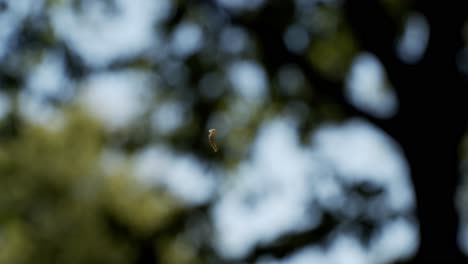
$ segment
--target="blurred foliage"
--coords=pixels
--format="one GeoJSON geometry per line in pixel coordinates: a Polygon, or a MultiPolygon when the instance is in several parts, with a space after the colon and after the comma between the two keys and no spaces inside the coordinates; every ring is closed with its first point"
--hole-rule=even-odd
{"type": "MultiPolygon", "coordinates": [[[[2,226],[0,241],[0,263],[134,263],[138,256],[137,241],[166,228],[173,217],[180,213],[180,207],[174,199],[162,192],[157,192],[139,184],[124,171],[117,175],[106,175],[99,162],[103,144],[103,132],[98,124],[76,111],[69,111],[67,120],[62,129],[54,131],[36,125],[26,124],[21,128],[17,137],[2,141],[0,152],[0,184],[2,188],[0,195],[0,222],[2,226]]],[[[195,255],[189,245],[172,237],[163,236],[153,239],[154,253],[161,251],[161,263],[196,263],[195,255]],[[171,261],[176,256],[177,262],[171,261]]]]}
{"type": "Polygon", "coordinates": [[[318,37],[311,44],[309,48],[309,57],[312,64],[325,76],[332,79],[342,80],[346,75],[352,60],[357,50],[357,46],[350,31],[345,22],[343,16],[340,12],[341,10],[336,7],[332,8],[320,7],[317,15],[323,16],[323,20],[321,23],[330,25],[311,37],[318,37]]]}
{"type": "MultiPolygon", "coordinates": [[[[257,129],[263,121],[279,115],[295,118],[304,142],[323,120],[337,120],[347,116],[341,105],[322,90],[334,89],[308,78],[303,66],[277,54],[270,54],[265,50],[288,52],[283,43],[283,33],[291,22],[304,27],[310,39],[302,52],[290,56],[302,56],[323,79],[336,81],[340,90],[352,60],[359,48],[344,19],[339,1],[294,6],[304,1],[266,1],[263,7],[241,11],[226,10],[210,1],[170,1],[173,6],[168,19],[153,27],[168,46],[176,28],[187,21],[197,24],[203,33],[203,44],[199,51],[186,56],[174,55],[169,47],[146,51],[126,59],[119,59],[102,68],[87,65],[76,50],[53,29],[50,14],[52,9],[69,3],[81,17],[86,15],[83,6],[94,2],[85,0],[46,0],[39,15],[25,19],[19,27],[0,68],[0,86],[12,104],[11,110],[0,124],[0,263],[219,263],[223,261],[212,248],[212,229],[203,228],[211,203],[191,207],[182,203],[161,188],[145,185],[134,179],[129,163],[109,172],[102,167],[102,154],[108,148],[116,148],[128,156],[151,144],[158,143],[169,145],[177,152],[189,152],[208,162],[220,162],[228,170],[247,157],[257,129]],[[21,115],[20,97],[28,92],[27,83],[30,72],[50,52],[63,55],[66,76],[75,88],[73,96],[79,97],[82,82],[92,74],[127,69],[156,73],[149,86],[156,94],[149,109],[128,127],[111,131],[76,108],[75,98],[46,95],[38,96],[41,103],[52,107],[63,115],[63,122],[57,126],[36,124],[21,115]],[[239,61],[254,61],[264,70],[266,79],[265,96],[255,100],[247,98],[235,89],[229,74],[230,66],[239,61]],[[164,102],[174,102],[181,106],[182,124],[169,132],[161,132],[148,121],[164,102]],[[242,47],[234,51],[220,45],[228,27],[236,32],[242,47]],[[220,153],[213,154],[206,140],[207,130],[213,126],[219,130],[215,140],[220,146],[220,153]]],[[[359,192],[359,186],[346,186],[359,201],[381,196],[380,190],[368,194],[359,192]]],[[[404,12],[402,1],[385,1],[396,16],[404,12]]],[[[329,212],[333,221],[323,228],[329,231],[345,218],[337,212],[329,212]]],[[[114,0],[102,0],[103,6],[116,13],[114,0]]],[[[371,221],[352,218],[353,223],[371,221]]],[[[369,230],[357,230],[366,236],[369,230]]],[[[313,234],[316,241],[324,237],[313,234]]]]}

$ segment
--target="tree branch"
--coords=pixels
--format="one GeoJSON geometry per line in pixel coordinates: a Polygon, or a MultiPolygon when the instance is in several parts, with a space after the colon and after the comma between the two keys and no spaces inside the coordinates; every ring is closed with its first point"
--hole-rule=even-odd
{"type": "Polygon", "coordinates": [[[286,235],[277,239],[272,243],[265,245],[258,246],[246,257],[242,259],[248,263],[253,263],[261,257],[269,255],[278,258],[282,258],[291,254],[296,251],[301,249],[308,245],[319,242],[325,242],[324,240],[336,227],[338,223],[336,219],[331,215],[326,213],[323,218],[320,227],[298,233],[286,235]]]}

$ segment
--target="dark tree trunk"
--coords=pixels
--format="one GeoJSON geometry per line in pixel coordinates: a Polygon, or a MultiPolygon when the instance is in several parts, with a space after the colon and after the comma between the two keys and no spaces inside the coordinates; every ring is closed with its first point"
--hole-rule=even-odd
{"type": "Polygon", "coordinates": [[[456,146],[444,143],[445,134],[438,134],[430,133],[421,139],[405,146],[407,159],[410,165],[411,171],[417,203],[417,216],[419,221],[420,239],[420,246],[417,256],[417,260],[432,261],[440,260],[440,263],[460,263],[462,256],[456,244],[458,221],[458,217],[454,205],[454,196],[456,184],[458,166],[455,153],[456,146]],[[440,140],[431,137],[441,136],[440,140]]]}
{"type": "Polygon", "coordinates": [[[364,48],[376,54],[385,66],[390,80],[397,92],[400,104],[399,112],[387,130],[402,146],[411,171],[411,175],[416,197],[420,236],[420,247],[415,259],[424,263],[432,262],[443,263],[463,263],[464,258],[457,245],[457,236],[459,220],[454,201],[459,175],[459,165],[458,150],[465,128],[467,117],[468,87],[460,75],[456,65],[456,57],[463,45],[461,35],[464,22],[466,18],[466,7],[452,3],[443,4],[426,1],[417,2],[414,8],[425,16],[430,28],[430,36],[426,51],[421,61],[415,65],[403,65],[394,54],[397,33],[396,26],[381,5],[381,1],[347,1],[346,11],[350,24],[364,48]]]}
{"type": "Polygon", "coordinates": [[[400,142],[411,170],[411,174],[417,202],[417,215],[420,227],[420,247],[418,252],[417,259],[427,261],[456,261],[460,263],[462,256],[457,246],[457,238],[458,218],[454,201],[459,172],[458,148],[465,128],[465,117],[461,108],[465,105],[459,100],[464,97],[460,85],[452,81],[454,79],[447,65],[436,74],[430,68],[431,62],[426,61],[418,66],[418,73],[414,74],[419,77],[416,86],[403,88],[414,90],[419,96],[411,96],[412,100],[408,100],[402,104],[397,124],[393,133],[396,140],[400,142]],[[442,93],[440,87],[447,87],[442,93]]]}

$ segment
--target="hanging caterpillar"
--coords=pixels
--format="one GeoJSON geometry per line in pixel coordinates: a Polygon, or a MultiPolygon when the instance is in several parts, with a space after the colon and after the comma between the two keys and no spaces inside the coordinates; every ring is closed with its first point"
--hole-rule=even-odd
{"type": "Polygon", "coordinates": [[[210,144],[214,151],[215,152],[219,151],[218,150],[217,146],[214,141],[214,136],[216,132],[216,129],[210,129],[209,131],[208,140],[210,144]]]}

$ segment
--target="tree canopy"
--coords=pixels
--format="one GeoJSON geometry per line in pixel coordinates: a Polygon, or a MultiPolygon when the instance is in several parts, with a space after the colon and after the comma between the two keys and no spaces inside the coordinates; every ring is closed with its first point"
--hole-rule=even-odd
{"type": "Polygon", "coordinates": [[[465,234],[467,188],[463,181],[467,117],[464,100],[468,99],[466,56],[466,3],[435,4],[424,1],[207,0],[184,1],[110,0],[0,1],[0,8],[0,263],[297,263],[308,262],[333,263],[405,263],[435,261],[455,263],[466,261],[457,239],[465,234]],[[216,129],[213,145],[207,140],[210,129],[216,129]]]}

